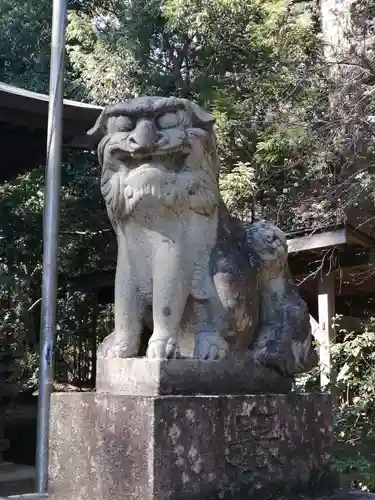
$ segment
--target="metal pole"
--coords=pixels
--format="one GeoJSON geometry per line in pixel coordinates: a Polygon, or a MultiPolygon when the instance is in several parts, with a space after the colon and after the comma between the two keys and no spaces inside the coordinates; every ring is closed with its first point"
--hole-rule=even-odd
{"type": "Polygon", "coordinates": [[[67,12],[67,0],[53,0],[53,11],[51,53],[50,83],[47,146],[44,217],[43,226],[43,271],[42,294],[41,329],[41,352],[40,367],[37,435],[37,454],[36,458],[37,472],[37,493],[46,493],[48,482],[49,425],[50,413],[50,401],[53,378],[53,357],[56,322],[57,274],[57,249],[59,222],[60,189],[61,181],[63,90],[63,84],[66,22],[67,12]]]}

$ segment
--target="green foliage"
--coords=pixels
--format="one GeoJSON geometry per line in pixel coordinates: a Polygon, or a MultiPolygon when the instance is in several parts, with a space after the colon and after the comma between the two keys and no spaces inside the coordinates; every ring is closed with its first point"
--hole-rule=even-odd
{"type": "MultiPolygon", "coordinates": [[[[15,363],[14,376],[24,390],[35,389],[39,354],[40,306],[42,263],[42,227],[44,192],[44,178],[42,168],[18,177],[16,181],[0,186],[0,219],[7,222],[0,227],[0,279],[0,319],[0,339],[2,343],[9,338],[8,342],[15,352],[21,351],[24,355],[15,363]]],[[[77,337],[76,333],[85,321],[78,315],[83,312],[89,317],[94,306],[89,304],[84,308],[78,299],[71,301],[66,286],[66,278],[97,271],[114,268],[116,246],[113,235],[108,223],[100,192],[99,170],[90,157],[75,153],[63,167],[60,214],[59,265],[59,330],[65,333],[57,338],[58,358],[63,357],[66,342],[77,337]]],[[[106,321],[99,324],[95,336],[104,335],[102,326],[110,324],[106,321]]],[[[97,315],[101,314],[101,309],[97,307],[97,315]]],[[[72,371],[66,364],[66,369],[72,371]]]]}
{"type": "MultiPolygon", "coordinates": [[[[335,382],[331,387],[335,405],[333,422],[334,432],[334,449],[333,466],[336,471],[348,478],[349,482],[371,491],[375,491],[375,460],[374,456],[375,442],[375,430],[373,425],[375,417],[375,355],[373,346],[375,341],[375,322],[371,322],[360,331],[350,332],[340,328],[340,315],[333,320],[336,331],[336,341],[331,345],[332,359],[332,372],[337,374],[335,382]]],[[[319,390],[319,372],[315,370],[299,379],[299,386],[308,390],[319,390]]]]}
{"type": "MultiPolygon", "coordinates": [[[[302,223],[303,215],[290,200],[302,192],[311,191],[311,180],[324,176],[326,185],[330,184],[330,175],[325,156],[317,152],[318,137],[317,126],[327,108],[326,78],[324,66],[320,61],[322,50],[311,2],[306,1],[301,9],[289,0],[245,1],[151,0],[95,0],[91,2],[71,2],[67,35],[67,61],[66,92],[71,96],[103,104],[141,94],[175,95],[192,98],[211,108],[218,118],[217,130],[225,198],[238,214],[247,217],[257,208],[256,216],[266,216],[292,228],[302,223]],[[229,185],[237,186],[232,195],[227,189],[229,185]],[[246,170],[248,166],[249,181],[244,180],[246,170]]],[[[51,10],[44,7],[45,2],[28,2],[26,7],[6,2],[2,4],[4,29],[2,33],[7,49],[2,56],[8,69],[0,78],[36,90],[47,90],[51,10]],[[28,62],[24,69],[17,67],[18,61],[28,62]]]]}
{"type": "Polygon", "coordinates": [[[375,416],[375,354],[373,349],[375,338],[374,325],[369,324],[362,332],[348,332],[342,329],[338,329],[338,335],[341,341],[332,345],[332,353],[337,372],[337,386],[341,393],[340,401],[335,415],[336,443],[336,455],[335,466],[340,472],[356,474],[361,482],[373,491],[375,487],[375,461],[373,455],[373,451],[375,444],[375,430],[373,424],[375,416]]]}
{"type": "MultiPolygon", "coordinates": [[[[301,11],[295,9],[291,0],[245,1],[235,0],[229,1],[221,0],[199,1],[161,0],[129,2],[123,0],[115,2],[93,2],[91,9],[71,12],[68,29],[68,49],[69,59],[78,77],[73,85],[85,87],[88,99],[102,104],[144,93],[181,96],[192,98],[211,108],[217,117],[218,142],[222,164],[222,183],[227,201],[237,212],[246,217],[253,208],[254,202],[262,206],[265,215],[271,209],[270,218],[277,218],[280,211],[279,201],[283,203],[284,219],[295,220],[294,211],[288,216],[285,201],[303,182],[313,161],[315,144],[314,126],[323,106],[327,106],[327,96],[322,91],[322,68],[318,61],[321,50],[321,42],[315,30],[313,14],[307,3],[301,11]],[[283,183],[285,197],[280,197],[279,183],[283,183]],[[232,194],[226,189],[230,186],[237,186],[232,194]],[[248,166],[249,181],[243,179],[248,166]]],[[[314,170],[322,167],[314,162],[314,170]]]]}
{"type": "Polygon", "coordinates": [[[244,204],[250,204],[256,190],[255,171],[249,162],[239,162],[231,171],[226,174],[222,174],[219,180],[220,190],[224,201],[230,211],[238,216],[242,216],[245,208],[244,204]]]}
{"type": "Polygon", "coordinates": [[[16,2],[9,0],[2,0],[0,12],[0,81],[42,92],[48,91],[48,72],[50,53],[50,44],[52,3],[35,0],[24,2],[16,2]]]}

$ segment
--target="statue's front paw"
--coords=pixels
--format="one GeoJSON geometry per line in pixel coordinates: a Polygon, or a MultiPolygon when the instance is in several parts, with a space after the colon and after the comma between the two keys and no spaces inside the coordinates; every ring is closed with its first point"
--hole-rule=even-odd
{"type": "Polygon", "coordinates": [[[133,339],[124,334],[117,332],[113,332],[105,338],[103,342],[99,345],[98,352],[99,356],[114,358],[126,358],[135,357],[138,355],[139,345],[139,340],[135,335],[133,339]]]}
{"type": "Polygon", "coordinates": [[[180,350],[176,340],[171,338],[167,339],[155,339],[155,340],[151,337],[148,345],[147,354],[146,354],[148,358],[155,359],[181,358],[180,350]]]}
{"type": "Polygon", "coordinates": [[[217,360],[225,358],[227,356],[229,348],[227,342],[223,339],[219,333],[215,332],[202,332],[197,334],[194,352],[194,357],[199,359],[208,360],[217,360]]]}

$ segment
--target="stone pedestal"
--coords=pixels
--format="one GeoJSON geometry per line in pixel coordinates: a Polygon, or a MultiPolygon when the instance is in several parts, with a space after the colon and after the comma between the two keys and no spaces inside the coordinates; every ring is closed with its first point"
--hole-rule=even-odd
{"type": "Polygon", "coordinates": [[[318,490],[327,486],[330,481],[329,465],[331,445],[331,406],[329,396],[288,394],[252,395],[195,394],[175,395],[144,395],[139,385],[137,396],[126,394],[123,384],[118,392],[114,383],[110,393],[53,394],[50,448],[50,497],[54,500],[242,500],[277,498],[282,495],[318,490]]]}
{"type": "Polygon", "coordinates": [[[160,360],[143,358],[109,359],[98,355],[96,387],[97,392],[127,395],[151,396],[156,395],[182,395],[203,394],[208,395],[287,393],[291,391],[293,379],[279,375],[276,371],[272,371],[252,358],[249,350],[249,354],[237,353],[222,360],[211,362],[191,358],[181,359],[160,360]]]}

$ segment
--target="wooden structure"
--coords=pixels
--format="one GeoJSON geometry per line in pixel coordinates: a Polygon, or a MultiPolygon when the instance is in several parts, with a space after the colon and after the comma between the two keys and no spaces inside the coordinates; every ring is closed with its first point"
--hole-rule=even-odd
{"type": "Polygon", "coordinates": [[[335,339],[337,334],[332,324],[332,317],[340,315],[340,327],[352,331],[360,331],[365,321],[375,313],[375,241],[372,224],[368,223],[374,218],[370,214],[356,210],[347,214],[346,220],[339,224],[326,228],[322,231],[308,231],[289,234],[288,244],[289,248],[289,261],[292,273],[299,284],[299,289],[309,306],[312,327],[320,346],[321,376],[321,386],[327,385],[333,375],[331,367],[330,345],[335,339]]]}
{"type": "MultiPolygon", "coordinates": [[[[32,92],[5,84],[0,82],[0,183],[11,179],[20,173],[25,172],[44,164],[46,155],[47,120],[49,96],[32,92]]],[[[85,145],[84,139],[85,133],[95,122],[101,111],[101,107],[65,99],[63,116],[64,124],[64,144],[67,149],[85,145]]]]}

